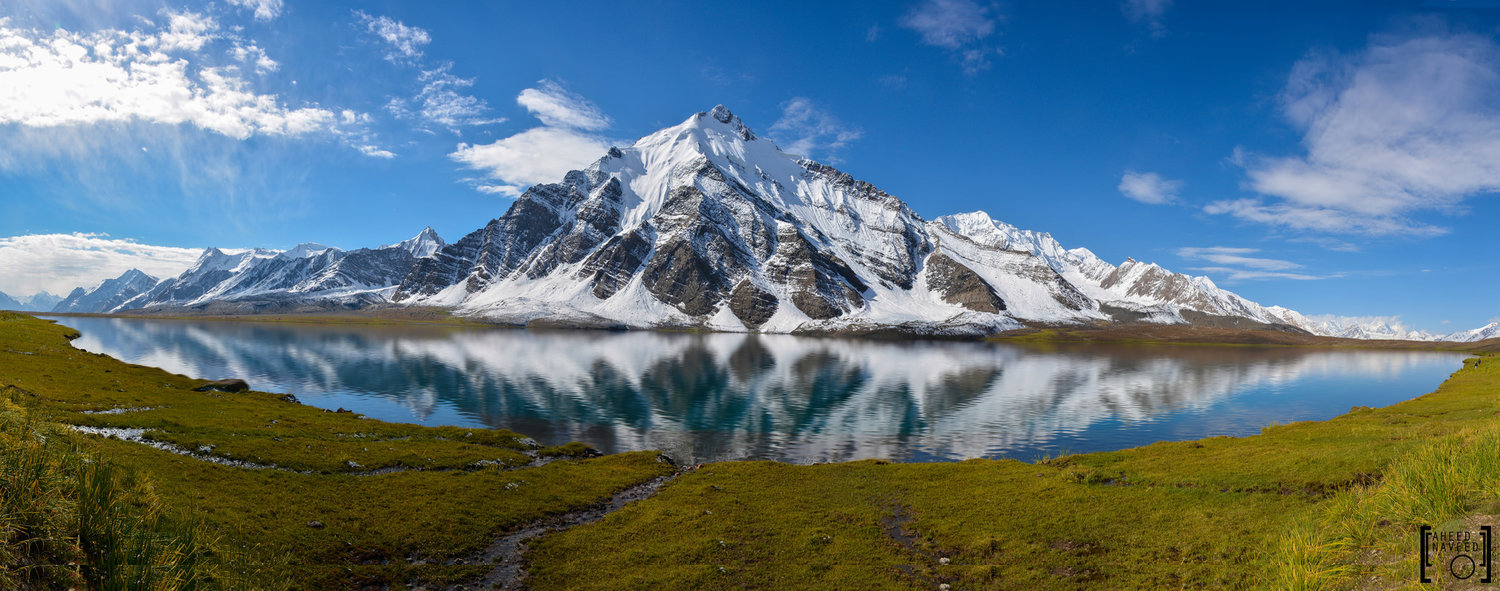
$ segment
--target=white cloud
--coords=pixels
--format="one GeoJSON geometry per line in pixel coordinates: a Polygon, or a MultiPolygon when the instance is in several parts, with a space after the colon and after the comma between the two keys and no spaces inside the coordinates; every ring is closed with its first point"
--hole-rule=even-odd
{"type": "Polygon", "coordinates": [[[118,122],[141,122],[172,125],[186,124],[236,139],[244,139],[257,134],[294,136],[333,129],[333,113],[318,107],[289,108],[274,95],[255,93],[247,82],[236,75],[237,69],[198,65],[189,61],[214,35],[219,25],[210,18],[188,13],[169,13],[166,30],[106,30],[82,34],[61,29],[46,32],[12,27],[0,19],[0,123],[42,128],[118,122]]]}
{"type": "MultiPolygon", "coordinates": [[[[552,127],[536,127],[483,146],[460,143],[451,158],[471,168],[480,170],[510,186],[555,182],[559,182],[567,171],[579,169],[598,159],[609,149],[609,143],[598,136],[571,129],[552,127]]],[[[507,190],[497,190],[492,192],[507,194],[507,190]]]]}
{"type": "Polygon", "coordinates": [[[522,193],[523,187],[515,185],[508,185],[486,184],[483,183],[475,185],[474,189],[487,194],[496,194],[514,198],[519,197],[522,193]]]}
{"type": "Polygon", "coordinates": [[[1143,203],[1160,205],[1175,202],[1183,185],[1182,181],[1166,179],[1153,172],[1139,173],[1132,170],[1125,171],[1117,188],[1124,196],[1143,203]]]}
{"type": "Polygon", "coordinates": [[[212,17],[190,12],[169,12],[164,13],[168,23],[167,30],[158,34],[157,40],[161,49],[167,51],[178,50],[199,51],[205,43],[215,38],[219,25],[212,17]]]}
{"type": "Polygon", "coordinates": [[[283,7],[283,0],[228,0],[229,4],[253,11],[254,18],[259,21],[267,21],[275,19],[282,13],[283,7]]]}
{"type": "Polygon", "coordinates": [[[986,8],[970,0],[926,0],[902,17],[900,24],[918,32],[926,44],[951,49],[958,49],[966,45],[980,41],[994,32],[996,22],[989,16],[986,8]]]}
{"type": "Polygon", "coordinates": [[[1311,280],[1326,278],[1295,271],[1303,268],[1303,265],[1286,260],[1249,256],[1260,252],[1259,249],[1250,248],[1214,246],[1216,247],[1187,247],[1177,249],[1176,254],[1184,259],[1206,261],[1216,266],[1195,267],[1189,270],[1222,276],[1227,281],[1278,279],[1311,280]]]}
{"type": "Polygon", "coordinates": [[[424,29],[408,26],[401,22],[385,16],[376,17],[362,11],[355,11],[355,15],[368,31],[382,38],[390,47],[385,57],[391,62],[413,61],[423,56],[423,47],[432,42],[429,33],[424,29]]]}
{"type": "Polygon", "coordinates": [[[990,56],[999,54],[984,42],[996,29],[997,19],[989,15],[990,9],[972,0],[925,0],[900,19],[899,25],[918,32],[925,44],[948,49],[959,59],[966,73],[972,75],[990,67],[990,56]]]}
{"type": "Polygon", "coordinates": [[[1202,209],[1207,214],[1229,214],[1244,220],[1299,230],[1328,233],[1365,234],[1376,236],[1399,234],[1417,237],[1428,237],[1442,235],[1449,231],[1445,228],[1419,223],[1393,216],[1370,216],[1342,208],[1309,206],[1293,203],[1280,203],[1268,204],[1258,199],[1239,199],[1211,202],[1202,209]]]}
{"type": "Polygon", "coordinates": [[[372,144],[357,144],[353,146],[363,154],[367,156],[385,159],[390,159],[396,157],[396,154],[372,144]]]}
{"type": "Polygon", "coordinates": [[[1211,266],[1209,267],[1196,267],[1188,270],[1202,273],[1220,275],[1225,282],[1233,282],[1251,280],[1284,279],[1295,280],[1316,280],[1323,279],[1327,277],[1298,273],[1263,271],[1211,266]]]}
{"type": "Polygon", "coordinates": [[[1239,154],[1232,160],[1246,169],[1248,187],[1265,198],[1211,202],[1204,211],[1305,231],[1375,235],[1406,234],[1431,237],[1447,230],[1412,220],[1411,215],[1425,211],[1461,213],[1463,201],[1475,195],[1500,191],[1500,112],[1493,106],[1500,103],[1500,48],[1489,38],[1465,34],[1440,34],[1410,38],[1376,37],[1364,51],[1351,55],[1313,54],[1296,63],[1280,99],[1285,116],[1304,133],[1305,155],[1290,157],[1252,157],[1239,154]]]}
{"type": "Polygon", "coordinates": [[[362,11],[356,11],[355,15],[368,30],[385,40],[391,47],[385,58],[394,63],[403,63],[416,66],[419,70],[418,81],[421,86],[412,98],[391,98],[385,108],[397,117],[419,119],[448,129],[457,134],[460,127],[498,123],[506,119],[483,117],[490,107],[485,100],[459,91],[473,86],[475,79],[453,75],[451,62],[446,62],[430,69],[424,67],[422,47],[430,43],[431,38],[427,31],[406,25],[384,16],[374,17],[362,11]]]}
{"type": "Polygon", "coordinates": [[[417,118],[455,131],[462,126],[490,124],[504,122],[505,118],[489,118],[482,116],[490,108],[485,100],[456,91],[472,86],[475,80],[460,78],[451,74],[452,63],[446,63],[433,70],[423,70],[419,76],[422,87],[413,99],[392,98],[386,108],[398,117],[417,118]]]}
{"type": "Polygon", "coordinates": [[[236,60],[254,69],[257,73],[264,74],[279,70],[280,64],[269,57],[263,49],[253,43],[247,44],[237,43],[230,49],[230,55],[236,60]]]}
{"type": "Polygon", "coordinates": [[[568,91],[555,81],[541,80],[538,88],[527,88],[517,96],[517,102],[545,125],[555,127],[565,127],[593,131],[605,129],[611,125],[610,119],[601,112],[599,108],[586,99],[568,91]]]}
{"type": "Polygon", "coordinates": [[[419,78],[425,84],[415,99],[420,105],[419,114],[426,120],[452,128],[461,125],[474,125],[503,122],[504,118],[483,118],[483,113],[489,109],[485,101],[473,96],[461,94],[454,90],[473,86],[474,80],[456,77],[450,73],[451,63],[432,70],[424,71],[419,78]]]}
{"type": "Polygon", "coordinates": [[[1304,265],[1284,260],[1245,256],[1260,252],[1259,249],[1235,247],[1184,247],[1177,250],[1178,256],[1188,259],[1205,260],[1216,264],[1248,267],[1266,271],[1281,271],[1300,268],[1304,265]]]}
{"type": "Polygon", "coordinates": [[[849,143],[863,136],[862,130],[845,125],[834,116],[806,97],[795,97],[782,105],[783,115],[769,128],[769,133],[786,152],[813,157],[814,153],[822,153],[824,157],[835,160],[834,153],[849,143]]]}
{"type": "Polygon", "coordinates": [[[1128,19],[1133,23],[1146,25],[1154,38],[1165,36],[1166,31],[1163,19],[1166,11],[1172,5],[1172,0],[1126,0],[1122,6],[1122,10],[1128,19]]]}
{"type": "Polygon", "coordinates": [[[76,287],[90,287],[105,279],[113,278],[130,269],[135,268],[159,278],[177,275],[188,268],[201,253],[201,249],[168,247],[141,244],[131,240],[110,238],[103,234],[74,233],[30,235],[0,238],[0,291],[15,294],[28,294],[43,290],[63,296],[76,287]]]}
{"type": "Polygon", "coordinates": [[[560,181],[566,172],[582,168],[603,156],[610,146],[609,140],[595,132],[609,125],[611,120],[589,100],[568,91],[555,82],[542,80],[539,88],[526,88],[517,95],[517,102],[543,122],[543,126],[530,129],[488,144],[474,145],[461,142],[450,156],[453,160],[484,173],[495,182],[473,181],[477,190],[490,194],[518,196],[526,186],[560,181]]]}

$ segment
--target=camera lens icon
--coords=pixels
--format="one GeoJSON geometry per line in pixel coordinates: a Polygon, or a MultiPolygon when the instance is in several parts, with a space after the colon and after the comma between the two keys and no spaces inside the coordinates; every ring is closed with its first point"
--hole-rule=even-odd
{"type": "Polygon", "coordinates": [[[1450,574],[1457,579],[1461,580],[1465,580],[1471,577],[1476,571],[1476,563],[1474,559],[1466,554],[1459,554],[1450,561],[1449,568],[1450,574]]]}

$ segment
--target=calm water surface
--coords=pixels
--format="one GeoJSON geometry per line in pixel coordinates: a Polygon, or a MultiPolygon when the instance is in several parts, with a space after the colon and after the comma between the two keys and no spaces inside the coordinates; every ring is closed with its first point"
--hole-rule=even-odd
{"type": "Polygon", "coordinates": [[[77,347],[199,378],[244,378],[257,390],[293,393],[305,403],[326,408],[342,407],[387,421],[513,429],[549,444],[578,440],[608,452],[659,448],[683,463],[743,458],[803,462],[880,458],[917,461],[993,457],[1033,459],[1045,454],[1119,449],[1165,440],[1253,434],[1272,422],[1327,419],[1358,405],[1384,406],[1431,391],[1462,364],[1463,354],[1375,351],[1324,351],[1281,348],[1078,345],[1041,348],[1008,344],[870,341],[759,335],[348,326],[290,326],[248,322],[67,318],[60,321],[82,331],[77,347]]]}

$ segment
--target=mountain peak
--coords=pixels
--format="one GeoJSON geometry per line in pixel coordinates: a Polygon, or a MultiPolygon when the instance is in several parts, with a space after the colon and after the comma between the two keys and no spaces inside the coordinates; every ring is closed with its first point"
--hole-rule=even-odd
{"type": "Polygon", "coordinates": [[[734,114],[721,103],[706,113],[699,113],[696,118],[701,119],[707,117],[730,128],[735,134],[746,141],[751,141],[756,139],[757,137],[744,123],[739,117],[734,114]]]}
{"type": "Polygon", "coordinates": [[[428,257],[448,244],[428,225],[414,237],[397,243],[383,246],[382,248],[398,248],[406,251],[416,258],[428,257]]]}
{"type": "Polygon", "coordinates": [[[709,113],[709,114],[722,123],[730,124],[734,121],[739,119],[728,108],[721,104],[714,107],[709,113]]]}
{"type": "Polygon", "coordinates": [[[299,244],[293,248],[279,255],[289,259],[306,258],[319,254],[331,249],[332,247],[313,242],[308,242],[299,244]]]}

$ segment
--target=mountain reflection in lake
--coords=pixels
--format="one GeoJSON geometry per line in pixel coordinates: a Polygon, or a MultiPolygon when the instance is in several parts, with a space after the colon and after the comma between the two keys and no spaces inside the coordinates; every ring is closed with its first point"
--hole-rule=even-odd
{"type": "Polygon", "coordinates": [[[82,331],[77,347],[195,377],[247,379],[256,390],[292,392],[309,405],[346,408],[387,421],[510,428],[549,444],[578,440],[608,452],[658,448],[681,462],[766,458],[804,463],[878,457],[899,460],[953,460],[974,457],[1009,457],[1030,460],[1048,453],[1093,451],[1217,435],[1248,435],[1273,422],[1331,418],[1356,405],[1385,406],[1430,391],[1461,364],[1462,354],[1274,348],[1079,345],[1042,348],[988,343],[866,341],[769,335],[452,329],[435,327],[305,326],[248,322],[67,318],[60,321],[82,331]]]}

